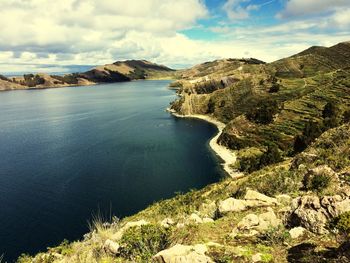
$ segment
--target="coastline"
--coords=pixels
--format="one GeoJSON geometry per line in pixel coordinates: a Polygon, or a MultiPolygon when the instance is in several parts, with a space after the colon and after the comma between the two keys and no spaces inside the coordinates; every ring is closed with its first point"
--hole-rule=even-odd
{"type": "Polygon", "coordinates": [[[216,126],[218,130],[217,134],[210,140],[209,145],[210,147],[215,153],[223,162],[222,165],[224,170],[230,177],[234,179],[238,179],[244,176],[244,174],[236,171],[230,167],[230,166],[236,162],[236,155],[233,151],[226,147],[217,143],[217,140],[221,134],[226,125],[223,123],[209,116],[197,114],[193,114],[183,115],[179,114],[175,111],[167,107],[167,111],[174,116],[178,118],[191,118],[200,119],[210,123],[216,126]]]}

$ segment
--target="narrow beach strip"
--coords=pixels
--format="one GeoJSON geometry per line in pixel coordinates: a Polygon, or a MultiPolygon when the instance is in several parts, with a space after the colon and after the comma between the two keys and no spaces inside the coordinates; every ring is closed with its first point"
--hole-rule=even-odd
{"type": "Polygon", "coordinates": [[[232,166],[236,161],[236,154],[230,149],[224,146],[217,143],[218,139],[226,125],[223,123],[211,117],[206,115],[194,114],[182,115],[178,113],[171,109],[166,110],[174,116],[180,118],[191,118],[200,119],[206,121],[215,125],[218,129],[218,133],[210,140],[209,144],[211,148],[223,161],[223,168],[226,173],[231,177],[235,179],[242,178],[244,174],[233,169],[232,166]]]}

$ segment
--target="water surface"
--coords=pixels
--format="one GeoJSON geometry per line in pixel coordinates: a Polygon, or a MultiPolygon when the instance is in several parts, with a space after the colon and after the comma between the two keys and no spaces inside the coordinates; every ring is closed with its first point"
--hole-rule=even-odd
{"type": "Polygon", "coordinates": [[[49,246],[57,245],[65,238],[72,240],[78,239],[88,231],[87,222],[95,213],[109,214],[109,210],[119,217],[130,215],[146,207],[155,201],[173,196],[175,192],[198,188],[219,180],[222,173],[215,156],[208,147],[208,141],[216,132],[216,128],[205,122],[197,120],[177,119],[163,111],[175,97],[174,92],[167,89],[168,81],[136,81],[132,82],[84,87],[2,92],[0,94],[0,254],[5,253],[5,259],[12,260],[22,253],[35,253],[49,246]]]}

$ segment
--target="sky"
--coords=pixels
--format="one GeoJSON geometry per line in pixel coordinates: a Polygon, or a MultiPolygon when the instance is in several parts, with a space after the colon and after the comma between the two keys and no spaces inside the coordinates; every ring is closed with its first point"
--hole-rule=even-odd
{"type": "Polygon", "coordinates": [[[0,0],[0,73],[31,72],[66,72],[79,71],[97,65],[112,63],[117,60],[136,59],[144,59],[176,68],[183,68],[207,61],[223,58],[253,57],[269,62],[295,54],[313,45],[330,46],[343,41],[350,41],[350,0],[175,0],[61,0],[57,1],[47,0],[0,0]]]}

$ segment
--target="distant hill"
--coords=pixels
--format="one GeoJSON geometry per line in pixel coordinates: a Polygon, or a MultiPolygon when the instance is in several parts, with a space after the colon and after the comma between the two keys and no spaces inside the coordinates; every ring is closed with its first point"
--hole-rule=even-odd
{"type": "Polygon", "coordinates": [[[41,73],[35,74],[26,74],[22,76],[7,78],[3,76],[0,77],[0,90],[27,89],[34,89],[58,87],[72,86],[91,85],[102,83],[107,83],[127,81],[142,79],[149,79],[172,78],[174,74],[175,70],[169,68],[165,66],[156,64],[145,60],[128,60],[124,61],[118,61],[112,64],[98,66],[86,72],[66,74],[62,76],[58,75],[50,75],[41,73]]]}
{"type": "Polygon", "coordinates": [[[309,48],[297,54],[290,57],[279,60],[270,64],[276,71],[276,75],[282,77],[305,77],[314,75],[319,72],[329,72],[333,70],[348,67],[350,66],[350,42],[343,42],[328,48],[327,47],[315,46],[309,48]]]}

